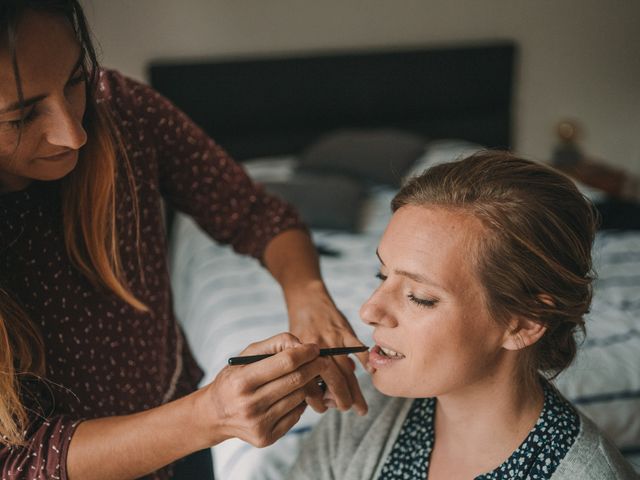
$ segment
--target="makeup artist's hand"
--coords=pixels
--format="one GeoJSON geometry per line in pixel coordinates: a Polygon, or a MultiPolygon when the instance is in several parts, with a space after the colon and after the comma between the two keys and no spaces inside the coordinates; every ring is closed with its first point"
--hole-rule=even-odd
{"type": "Polygon", "coordinates": [[[213,445],[230,438],[237,437],[257,447],[263,447],[273,443],[295,425],[306,408],[305,395],[305,385],[322,372],[324,363],[318,361],[319,347],[314,344],[302,344],[294,335],[284,333],[250,345],[240,355],[249,355],[279,352],[271,357],[249,365],[226,367],[219,373],[212,383],[198,391],[199,397],[197,403],[198,414],[209,431],[210,435],[209,445],[213,445]]]}
{"type": "MultiPolygon", "coordinates": [[[[297,291],[295,295],[287,295],[287,302],[291,332],[303,342],[312,342],[324,347],[358,346],[363,344],[356,336],[348,321],[337,308],[327,292],[323,284],[316,284],[308,287],[306,292],[297,291]]],[[[325,362],[321,376],[327,386],[326,394],[314,381],[307,386],[307,402],[316,412],[323,412],[334,406],[343,411],[353,408],[360,415],[366,414],[368,407],[354,373],[355,366],[353,360],[345,355],[330,357],[323,357],[318,360],[325,362]],[[347,388],[342,387],[346,384],[347,388]]],[[[366,369],[368,352],[357,354],[359,360],[366,369]]]]}
{"type": "MultiPolygon", "coordinates": [[[[289,322],[291,332],[304,342],[312,342],[324,347],[358,346],[362,344],[343,315],[339,312],[331,298],[322,280],[317,252],[308,232],[297,229],[289,229],[278,234],[267,244],[263,257],[264,264],[281,286],[284,294],[288,310],[289,322]]],[[[354,373],[352,360],[345,356],[319,358],[325,366],[322,377],[328,387],[329,396],[339,409],[346,410],[353,407],[359,414],[366,414],[367,406],[354,373]],[[348,388],[341,388],[344,384],[348,388]]],[[[323,400],[323,392],[313,381],[308,388],[309,395],[306,400],[317,412],[324,412],[327,408],[323,400]]],[[[357,356],[366,368],[368,355],[366,352],[357,356]]]]}

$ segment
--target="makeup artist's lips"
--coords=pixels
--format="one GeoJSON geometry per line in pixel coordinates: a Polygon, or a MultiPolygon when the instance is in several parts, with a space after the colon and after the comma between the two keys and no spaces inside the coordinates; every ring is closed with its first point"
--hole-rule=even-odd
{"type": "Polygon", "coordinates": [[[403,354],[394,351],[386,347],[377,344],[369,351],[369,358],[368,362],[370,366],[377,370],[391,365],[405,358],[403,354]]]}
{"type": "Polygon", "coordinates": [[[70,160],[72,157],[73,159],[79,150],[72,150],[70,149],[56,154],[40,157],[38,157],[39,160],[50,161],[59,161],[70,160]]]}

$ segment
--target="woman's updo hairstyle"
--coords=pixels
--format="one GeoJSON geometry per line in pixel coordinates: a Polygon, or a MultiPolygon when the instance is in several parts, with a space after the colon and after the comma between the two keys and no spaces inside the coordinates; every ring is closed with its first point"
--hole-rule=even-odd
{"type": "Polygon", "coordinates": [[[540,372],[553,379],[572,362],[577,351],[576,334],[584,335],[584,316],[590,309],[593,277],[591,251],[599,217],[592,204],[579,191],[569,178],[547,166],[517,157],[506,151],[482,151],[458,161],[437,165],[408,181],[391,202],[393,212],[406,205],[439,207],[464,211],[482,221],[486,234],[479,242],[475,252],[470,252],[481,283],[485,290],[488,309],[494,318],[505,325],[514,316],[534,320],[546,326],[546,331],[540,340],[522,351],[522,365],[528,382],[540,372]]]}

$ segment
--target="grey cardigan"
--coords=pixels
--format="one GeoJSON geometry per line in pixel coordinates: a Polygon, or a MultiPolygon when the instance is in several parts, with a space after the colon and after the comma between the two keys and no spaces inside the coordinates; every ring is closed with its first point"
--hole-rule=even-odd
{"type": "MultiPolygon", "coordinates": [[[[335,410],[327,413],[303,444],[297,459],[287,478],[292,480],[376,480],[393,446],[412,403],[412,399],[387,397],[370,388],[366,393],[370,412],[364,417],[360,417],[351,412],[341,413],[335,410]]],[[[640,478],[612,444],[589,419],[581,414],[581,427],[578,437],[552,476],[553,480],[630,480],[640,478]]]]}

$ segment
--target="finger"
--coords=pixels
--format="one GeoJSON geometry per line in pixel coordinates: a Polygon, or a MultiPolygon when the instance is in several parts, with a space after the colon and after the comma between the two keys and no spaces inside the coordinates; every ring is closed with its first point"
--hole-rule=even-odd
{"type": "Polygon", "coordinates": [[[305,398],[306,394],[304,388],[301,388],[280,399],[265,412],[265,424],[272,430],[275,425],[284,417],[297,408],[302,405],[306,406],[305,398]]]}
{"type": "Polygon", "coordinates": [[[350,391],[349,384],[342,371],[334,361],[328,358],[322,358],[317,361],[324,361],[325,368],[323,370],[321,375],[326,384],[328,389],[332,394],[336,402],[337,406],[341,411],[345,411],[352,407],[353,401],[350,391]]]}
{"type": "Polygon", "coordinates": [[[302,403],[292,410],[287,414],[280,419],[276,424],[273,429],[272,436],[274,439],[274,441],[280,438],[286,434],[291,428],[297,424],[300,419],[306,408],[306,403],[302,403]]]}
{"type": "MultiPolygon", "coordinates": [[[[255,391],[254,395],[264,406],[274,405],[287,395],[299,389],[305,389],[306,385],[314,381],[314,378],[318,376],[322,370],[323,364],[316,360],[304,364],[295,370],[285,374],[269,382],[264,384],[255,391]]],[[[295,350],[302,348],[298,346],[295,350]]]]}
{"type": "Polygon", "coordinates": [[[335,362],[341,370],[348,384],[349,392],[350,390],[354,410],[360,415],[364,415],[368,412],[368,407],[361,390],[353,369],[353,361],[347,357],[335,358],[335,362]]]}
{"type": "Polygon", "coordinates": [[[355,363],[352,358],[348,357],[345,358],[348,360],[349,366],[352,372],[355,371],[356,366],[355,363]]]}
{"type": "Polygon", "coordinates": [[[257,427],[254,431],[252,438],[245,439],[256,446],[261,447],[270,445],[283,435],[287,430],[282,431],[276,428],[283,419],[293,415],[299,417],[306,407],[305,399],[305,393],[303,389],[299,389],[283,398],[263,413],[259,421],[256,425],[257,427]]]}
{"type": "Polygon", "coordinates": [[[325,399],[324,400],[324,404],[327,409],[330,408],[337,408],[337,405],[335,401],[331,398],[327,398],[325,399]]]}
{"type": "Polygon", "coordinates": [[[255,342],[250,345],[241,352],[241,355],[252,355],[259,354],[276,353],[301,344],[300,340],[295,336],[287,332],[283,332],[261,341],[255,342]]]}
{"type": "MultiPolygon", "coordinates": [[[[353,332],[345,333],[343,340],[343,345],[365,345],[353,332]]],[[[368,351],[355,354],[362,366],[367,370],[368,360],[369,355],[368,351]]]]}
{"type": "Polygon", "coordinates": [[[362,352],[355,354],[359,361],[362,366],[363,366],[365,370],[370,371],[370,368],[368,363],[369,355],[369,351],[364,351],[366,352],[362,352]]]}
{"type": "MultiPolygon", "coordinates": [[[[277,353],[271,357],[261,360],[252,364],[237,368],[244,378],[246,388],[250,390],[254,390],[290,373],[295,372],[299,367],[312,361],[318,357],[319,353],[319,347],[314,344],[300,344],[295,347],[277,353]]],[[[289,380],[296,386],[285,393],[288,393],[294,389],[302,386],[305,382],[298,384],[294,378],[289,380]]],[[[320,373],[316,372],[310,378],[320,373]]]]}

